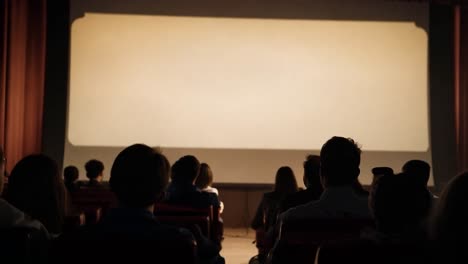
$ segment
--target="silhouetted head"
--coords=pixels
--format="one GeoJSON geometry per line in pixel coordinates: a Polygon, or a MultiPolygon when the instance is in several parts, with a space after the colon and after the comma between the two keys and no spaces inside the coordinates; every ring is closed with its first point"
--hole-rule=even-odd
{"type": "Polygon", "coordinates": [[[6,160],[5,155],[3,150],[4,149],[0,147],[0,195],[2,194],[3,190],[5,171],[6,160]]]}
{"type": "Polygon", "coordinates": [[[56,162],[50,158],[44,155],[31,155],[24,158],[17,163],[11,172],[7,191],[6,198],[10,203],[33,218],[39,220],[51,233],[60,233],[63,222],[65,208],[64,203],[65,195],[65,191],[56,162]]]}
{"type": "Polygon", "coordinates": [[[321,166],[321,177],[322,183],[325,187],[336,186],[352,185],[359,175],[361,170],[359,168],[361,151],[357,144],[353,139],[340,137],[333,137],[324,144],[320,152],[321,166]]]}
{"type": "Polygon", "coordinates": [[[91,180],[100,180],[97,178],[102,177],[104,168],[104,166],[102,162],[98,160],[94,159],[91,160],[90,160],[85,164],[86,174],[87,178],[88,178],[91,180]]]}
{"type": "Polygon", "coordinates": [[[461,250],[468,251],[468,230],[467,226],[468,220],[468,172],[464,172],[464,173],[452,179],[447,185],[443,191],[438,202],[437,202],[431,229],[433,237],[442,244],[462,246],[461,250]]]}
{"type": "Polygon", "coordinates": [[[213,174],[211,169],[208,164],[204,163],[203,162],[200,166],[200,169],[199,174],[195,182],[195,184],[198,188],[203,190],[204,189],[212,185],[213,181],[213,174]]]}
{"type": "Polygon", "coordinates": [[[67,166],[64,170],[64,179],[66,183],[72,183],[76,181],[79,177],[79,172],[77,167],[73,166],[67,166]]]}
{"type": "Polygon", "coordinates": [[[427,218],[431,208],[432,198],[427,189],[422,186],[413,184],[406,175],[402,174],[396,175],[386,175],[378,178],[373,184],[369,201],[369,207],[376,223],[377,227],[381,232],[388,233],[398,234],[421,231],[423,230],[423,224],[427,218]]]}
{"type": "Polygon", "coordinates": [[[173,164],[172,169],[172,180],[179,182],[189,183],[194,184],[196,179],[198,176],[200,169],[200,163],[196,157],[189,155],[182,157],[173,164]]]}
{"type": "Polygon", "coordinates": [[[276,174],[275,181],[275,192],[277,192],[281,194],[288,194],[293,193],[298,191],[298,187],[296,179],[294,173],[291,168],[287,166],[284,166],[279,168],[276,174]]]}
{"type": "Polygon", "coordinates": [[[429,180],[431,167],[430,166],[427,162],[420,160],[411,160],[409,161],[403,165],[402,170],[405,173],[415,181],[415,182],[424,186],[427,186],[427,184],[429,180]]]}
{"type": "Polygon", "coordinates": [[[110,184],[111,189],[116,195],[121,205],[129,207],[140,208],[145,208],[154,204],[160,197],[168,182],[169,176],[169,163],[164,155],[155,151],[153,148],[142,144],[135,144],[124,149],[116,158],[111,169],[110,184]]]}

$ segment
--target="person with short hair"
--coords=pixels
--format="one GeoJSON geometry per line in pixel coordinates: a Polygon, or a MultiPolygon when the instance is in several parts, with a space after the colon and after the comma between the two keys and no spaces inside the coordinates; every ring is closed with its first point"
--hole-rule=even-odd
{"type": "Polygon", "coordinates": [[[316,155],[308,155],[305,160],[303,164],[304,171],[303,176],[303,182],[307,189],[295,192],[288,195],[282,202],[280,206],[280,213],[284,212],[291,208],[313,201],[319,199],[323,191],[323,187],[320,181],[320,156],[316,155]]]}
{"type": "Polygon", "coordinates": [[[76,183],[79,177],[79,172],[77,167],[75,166],[67,166],[64,170],[64,183],[66,187],[69,192],[74,192],[78,190],[80,188],[79,187],[76,183]]]}
{"type": "Polygon", "coordinates": [[[372,186],[369,198],[369,206],[375,225],[375,230],[362,230],[360,238],[329,241],[322,244],[316,256],[316,263],[341,263],[345,262],[354,263],[446,263],[445,258],[438,262],[433,262],[432,247],[427,239],[426,226],[428,216],[431,209],[431,195],[424,186],[414,184],[408,175],[402,173],[396,175],[386,174],[376,178],[372,186]]]}
{"type": "Polygon", "coordinates": [[[172,174],[171,176],[172,180],[167,189],[165,201],[170,204],[180,205],[197,208],[203,208],[211,206],[218,208],[220,208],[220,203],[217,195],[213,193],[203,192],[195,186],[195,183],[200,171],[200,163],[196,157],[189,155],[182,157],[173,164],[172,169],[172,174]]]}
{"type": "MultiPolygon", "coordinates": [[[[121,233],[142,238],[155,239],[160,239],[189,238],[193,236],[188,230],[161,224],[156,219],[153,214],[155,203],[162,199],[164,189],[167,185],[169,177],[170,165],[167,159],[164,155],[145,145],[139,144],[135,144],[125,149],[116,157],[111,170],[110,185],[111,191],[115,193],[119,203],[119,207],[113,209],[106,215],[98,226],[98,230],[108,233],[121,233]]],[[[207,243],[207,240],[196,236],[198,246],[198,250],[201,263],[224,263],[224,259],[219,254],[219,249],[216,245],[207,243]]]]}
{"type": "MultiPolygon", "coordinates": [[[[422,160],[410,160],[404,164],[402,168],[402,172],[406,174],[414,183],[418,185],[423,186],[429,190],[427,186],[428,186],[428,182],[430,178],[430,176],[431,166],[426,162],[422,160]]],[[[431,194],[433,198],[433,202],[438,198],[437,196],[431,193],[431,194]]]]}
{"type": "Polygon", "coordinates": [[[97,187],[102,186],[103,173],[104,169],[104,165],[101,161],[94,159],[88,161],[85,165],[86,175],[89,180],[87,184],[88,187],[97,187]]]}
{"type": "Polygon", "coordinates": [[[112,192],[114,192],[120,203],[123,207],[136,208],[149,208],[151,212],[155,202],[161,198],[160,196],[168,182],[168,174],[169,170],[166,159],[162,154],[156,152],[151,148],[145,145],[139,144],[135,144],[123,150],[116,158],[111,169],[110,186],[112,192]]]}
{"type": "Polygon", "coordinates": [[[402,168],[402,172],[408,174],[406,175],[410,176],[413,181],[423,186],[427,186],[430,176],[430,172],[431,168],[429,164],[427,162],[420,160],[410,160],[404,164],[402,168]]]}
{"type": "Polygon", "coordinates": [[[287,221],[297,219],[345,218],[370,218],[367,198],[358,194],[353,187],[360,173],[360,167],[361,150],[355,141],[351,138],[337,137],[332,137],[323,146],[320,153],[321,164],[320,173],[321,181],[324,187],[324,191],[319,200],[310,202],[291,209],[283,213],[280,217],[282,221],[287,221]]]}
{"type": "MultiPolygon", "coordinates": [[[[360,173],[361,149],[353,139],[335,136],[328,140],[322,147],[320,153],[320,177],[324,190],[319,199],[290,209],[280,215],[276,230],[280,230],[282,225],[301,221],[306,222],[316,220],[346,220],[355,219],[361,221],[370,220],[371,218],[368,206],[368,198],[357,192],[355,186],[357,180],[360,173]]],[[[281,252],[288,252],[287,245],[281,242],[281,237],[278,235],[275,244],[270,252],[271,257],[273,262],[281,261],[284,256],[281,252]]]]}

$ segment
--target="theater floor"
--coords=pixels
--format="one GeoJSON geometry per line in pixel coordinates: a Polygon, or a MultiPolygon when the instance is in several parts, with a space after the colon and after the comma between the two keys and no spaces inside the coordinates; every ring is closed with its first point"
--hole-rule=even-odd
{"type": "Polygon", "coordinates": [[[245,229],[239,228],[235,229],[229,228],[224,229],[224,235],[223,248],[221,254],[226,260],[226,264],[247,264],[251,257],[257,254],[257,250],[255,246],[252,242],[255,238],[255,232],[250,229],[245,229]]]}

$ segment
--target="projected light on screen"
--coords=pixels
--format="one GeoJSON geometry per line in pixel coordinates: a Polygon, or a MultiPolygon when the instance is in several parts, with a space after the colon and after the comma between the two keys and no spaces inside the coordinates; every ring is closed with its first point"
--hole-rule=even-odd
{"type": "Polygon", "coordinates": [[[72,26],[70,92],[68,127],[68,139],[75,146],[124,146],[137,142],[166,147],[240,149],[319,149],[331,135],[346,135],[365,143],[365,150],[388,151],[428,151],[427,35],[424,30],[409,22],[303,20],[122,15],[87,13],[85,17],[75,21],[72,26]]]}

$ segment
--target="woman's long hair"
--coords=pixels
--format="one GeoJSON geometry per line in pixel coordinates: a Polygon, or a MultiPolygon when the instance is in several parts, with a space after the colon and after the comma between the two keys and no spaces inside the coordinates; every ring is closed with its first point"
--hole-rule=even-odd
{"type": "Polygon", "coordinates": [[[8,189],[6,194],[6,198],[11,204],[31,217],[39,221],[52,233],[60,233],[62,227],[65,211],[65,188],[61,178],[59,172],[56,162],[47,156],[40,154],[28,156],[19,161],[12,170],[9,179],[8,189]]]}
{"type": "Polygon", "coordinates": [[[283,195],[285,195],[296,192],[298,191],[298,187],[296,179],[293,171],[290,167],[286,166],[284,166],[279,168],[276,174],[274,191],[283,195]]]}

